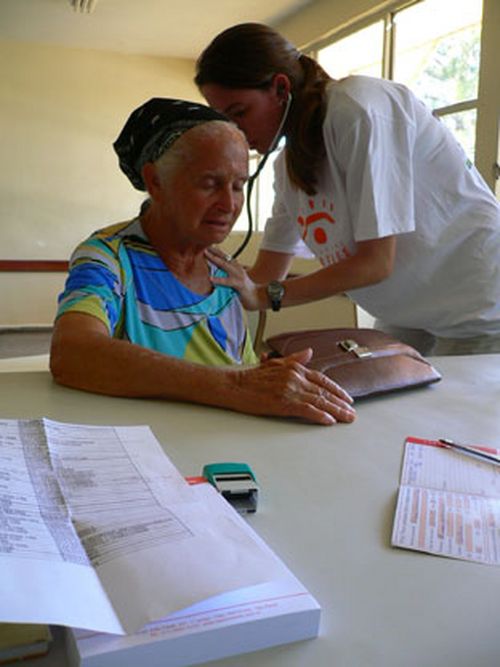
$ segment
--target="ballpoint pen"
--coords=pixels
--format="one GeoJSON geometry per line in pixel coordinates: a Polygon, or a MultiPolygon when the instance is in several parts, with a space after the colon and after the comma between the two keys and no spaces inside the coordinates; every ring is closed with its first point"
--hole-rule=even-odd
{"type": "Polygon", "coordinates": [[[468,445],[457,443],[449,439],[442,438],[437,441],[445,447],[466,455],[476,458],[480,460],[498,465],[500,465],[500,458],[492,454],[487,453],[468,445]]]}

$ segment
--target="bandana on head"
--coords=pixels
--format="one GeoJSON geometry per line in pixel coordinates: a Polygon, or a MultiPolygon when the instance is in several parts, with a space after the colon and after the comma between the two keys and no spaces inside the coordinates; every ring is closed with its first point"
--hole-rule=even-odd
{"type": "Polygon", "coordinates": [[[195,126],[209,121],[218,120],[229,122],[228,118],[206,106],[191,102],[176,99],[160,98],[153,98],[131,113],[117,140],[112,144],[118,156],[120,168],[129,179],[135,188],[144,191],[146,187],[142,178],[142,167],[148,162],[154,162],[185,132],[195,126]]]}

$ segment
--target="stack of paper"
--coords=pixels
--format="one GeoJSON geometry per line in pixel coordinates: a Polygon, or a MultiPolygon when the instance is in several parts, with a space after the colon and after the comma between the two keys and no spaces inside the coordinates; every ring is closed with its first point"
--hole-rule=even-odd
{"type": "Polygon", "coordinates": [[[116,636],[83,636],[78,630],[73,655],[85,665],[86,656],[96,652],[114,655],[109,646],[144,645],[150,651],[156,642],[143,642],[144,637],[202,635],[213,639],[215,632],[206,632],[207,627],[226,632],[232,627],[245,628],[246,636],[224,640],[228,648],[214,647],[213,657],[316,635],[320,614],[317,603],[223,498],[209,485],[190,487],[166,456],[148,427],[83,426],[42,420],[0,420],[0,462],[2,470],[0,548],[2,559],[2,594],[0,598],[0,621],[59,624],[116,636]],[[165,622],[123,640],[115,635],[131,633],[168,616],[165,622]],[[252,640],[250,628],[266,620],[269,634],[259,630],[252,640]],[[285,619],[293,620],[287,631],[285,619]]]}
{"type": "Polygon", "coordinates": [[[319,631],[320,607],[311,595],[228,503],[207,483],[194,488],[200,500],[215,512],[221,511],[233,520],[238,522],[256,546],[273,558],[277,567],[275,579],[270,582],[233,591],[214,597],[172,614],[132,635],[120,636],[71,629],[67,634],[71,667],[134,667],[141,664],[150,667],[183,667],[282,644],[316,637],[319,631]]]}

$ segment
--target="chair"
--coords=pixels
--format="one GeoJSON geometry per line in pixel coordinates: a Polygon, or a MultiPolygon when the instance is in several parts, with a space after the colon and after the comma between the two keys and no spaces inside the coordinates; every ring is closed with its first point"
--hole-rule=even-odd
{"type": "Polygon", "coordinates": [[[247,311],[247,318],[255,352],[258,356],[263,352],[264,346],[264,334],[266,322],[266,311],[247,311]]]}

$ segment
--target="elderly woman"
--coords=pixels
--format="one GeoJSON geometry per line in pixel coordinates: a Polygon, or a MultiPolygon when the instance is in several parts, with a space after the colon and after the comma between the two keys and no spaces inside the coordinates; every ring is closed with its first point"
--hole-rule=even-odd
{"type": "Polygon", "coordinates": [[[152,397],[193,402],[227,408],[251,414],[294,416],[325,425],[355,419],[349,395],[325,376],[306,368],[310,350],[283,358],[257,362],[236,291],[212,282],[225,274],[207,259],[205,249],[226,239],[243,206],[243,188],[248,176],[248,146],[242,133],[223,116],[209,108],[185,101],[154,98],[132,113],[114,145],[122,169],[137,189],[148,191],[149,198],[136,219],[99,230],[78,246],[71,258],[70,269],[64,292],[60,297],[51,350],[51,370],[56,381],[67,386],[115,396],[152,397]]]}

